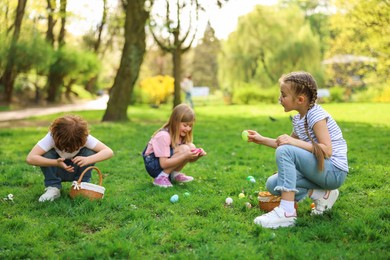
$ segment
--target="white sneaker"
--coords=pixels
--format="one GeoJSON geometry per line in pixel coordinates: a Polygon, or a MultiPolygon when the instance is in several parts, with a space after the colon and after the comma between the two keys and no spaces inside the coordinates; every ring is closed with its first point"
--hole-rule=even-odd
{"type": "Polygon", "coordinates": [[[60,191],[58,188],[50,186],[45,189],[46,192],[40,196],[39,201],[40,202],[48,201],[52,201],[60,197],[61,196],[60,191]]]}
{"type": "Polygon", "coordinates": [[[260,225],[265,228],[272,228],[287,227],[294,226],[295,224],[296,216],[296,212],[295,214],[291,216],[287,216],[285,210],[280,207],[276,207],[271,211],[270,212],[255,218],[253,223],[260,225]]]}
{"type": "Polygon", "coordinates": [[[339,195],[339,193],[338,189],[333,190],[327,191],[323,197],[324,198],[316,199],[318,200],[314,200],[313,199],[315,206],[312,210],[311,215],[321,215],[326,211],[331,209],[336,201],[339,195]]]}

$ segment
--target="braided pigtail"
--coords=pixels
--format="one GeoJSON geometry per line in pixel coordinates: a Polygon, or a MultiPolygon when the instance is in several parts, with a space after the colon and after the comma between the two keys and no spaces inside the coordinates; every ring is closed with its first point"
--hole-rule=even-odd
{"type": "MultiPolygon", "coordinates": [[[[316,102],[317,98],[317,84],[313,77],[309,73],[305,72],[293,72],[281,77],[280,82],[290,82],[292,90],[294,91],[296,95],[305,95],[309,100],[309,106],[308,111],[313,108],[316,102]]],[[[307,113],[305,119],[305,125],[304,123],[306,133],[312,143],[313,147],[313,151],[312,152],[315,156],[317,160],[319,170],[323,172],[324,166],[324,161],[326,157],[325,153],[318,144],[314,140],[311,136],[308,130],[309,128],[307,118],[307,113]]]]}

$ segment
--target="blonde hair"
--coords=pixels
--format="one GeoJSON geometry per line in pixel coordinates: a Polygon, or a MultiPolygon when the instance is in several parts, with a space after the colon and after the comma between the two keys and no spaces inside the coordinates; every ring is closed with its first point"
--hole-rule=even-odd
{"type": "MultiPolygon", "coordinates": [[[[303,95],[307,97],[309,101],[309,105],[308,112],[315,105],[317,98],[317,89],[318,89],[316,81],[310,73],[302,71],[292,72],[288,74],[283,75],[279,80],[280,84],[290,83],[291,89],[296,96],[303,95]]],[[[323,171],[324,167],[324,160],[326,157],[325,153],[318,144],[313,139],[310,135],[308,130],[308,126],[307,115],[305,118],[305,130],[307,135],[311,141],[313,146],[313,153],[317,159],[318,165],[319,170],[323,171]]]]}
{"type": "Polygon", "coordinates": [[[184,138],[184,140],[181,139],[180,134],[180,123],[191,123],[195,122],[195,115],[194,111],[191,107],[186,104],[180,104],[174,108],[172,112],[168,121],[158,130],[153,134],[153,136],[161,130],[163,129],[167,129],[170,135],[171,139],[171,145],[173,148],[177,147],[181,143],[193,143],[193,132],[191,127],[191,129],[184,138]]]}
{"type": "Polygon", "coordinates": [[[87,140],[89,133],[88,125],[86,121],[79,116],[71,115],[65,115],[54,120],[50,126],[49,129],[54,140],[55,145],[59,150],[71,153],[75,151],[84,146],[87,140]]]}

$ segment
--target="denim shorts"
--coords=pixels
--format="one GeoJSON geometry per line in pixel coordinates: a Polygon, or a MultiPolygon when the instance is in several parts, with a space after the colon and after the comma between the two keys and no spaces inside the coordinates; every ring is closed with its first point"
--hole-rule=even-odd
{"type": "MultiPolygon", "coordinates": [[[[156,178],[163,170],[159,162],[159,157],[156,157],[154,153],[152,153],[146,156],[145,155],[146,147],[142,154],[143,156],[145,167],[146,170],[151,177],[156,178]]],[[[170,156],[172,156],[174,152],[173,148],[171,146],[170,148],[170,156]]]]}

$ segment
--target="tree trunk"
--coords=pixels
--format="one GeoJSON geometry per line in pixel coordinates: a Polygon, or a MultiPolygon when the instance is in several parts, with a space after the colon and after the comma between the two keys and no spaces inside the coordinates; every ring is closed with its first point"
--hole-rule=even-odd
{"type": "Polygon", "coordinates": [[[53,64],[50,68],[50,69],[48,77],[47,98],[47,101],[50,103],[55,103],[59,101],[60,99],[60,92],[58,91],[61,87],[63,83],[63,77],[57,72],[56,72],[54,68],[55,68],[56,64],[53,64]]]}
{"type": "Polygon", "coordinates": [[[5,90],[5,94],[4,98],[6,103],[9,104],[12,102],[14,84],[15,78],[16,80],[17,73],[14,62],[15,47],[19,38],[22,22],[25,10],[27,0],[18,0],[17,13],[15,18],[14,27],[14,32],[10,47],[8,54],[8,58],[4,73],[3,74],[0,79],[0,85],[3,85],[5,90]]]}
{"type": "Polygon", "coordinates": [[[142,63],[146,47],[145,39],[146,35],[145,28],[145,24],[150,14],[144,9],[145,0],[133,0],[126,3],[125,8],[126,15],[125,22],[125,40],[119,69],[110,92],[110,96],[105,113],[103,117],[103,121],[128,121],[127,110],[135,83],[139,75],[140,68],[142,63]]]}
{"type": "MultiPolygon", "coordinates": [[[[59,55],[55,63],[51,65],[49,72],[48,78],[47,97],[47,101],[50,103],[55,103],[59,101],[61,96],[61,92],[60,91],[63,84],[63,80],[64,76],[61,72],[56,71],[57,64],[61,62],[61,55],[59,55]]],[[[67,0],[60,0],[61,25],[60,31],[58,39],[59,48],[65,45],[65,36],[66,12],[67,0]]]]}
{"type": "MultiPolygon", "coordinates": [[[[53,14],[55,10],[55,6],[53,8],[52,1],[53,0],[47,0],[48,21],[46,36],[46,41],[50,43],[53,48],[54,46],[55,39],[54,36],[54,31],[53,33],[54,27],[56,22],[53,17],[53,14]]],[[[55,1],[54,4],[55,5],[55,1]]]]}
{"type": "Polygon", "coordinates": [[[95,86],[98,78],[98,75],[91,77],[88,81],[85,86],[85,90],[86,90],[91,93],[93,93],[93,90],[95,90],[95,86]]]}
{"type": "MultiPolygon", "coordinates": [[[[107,17],[107,0],[103,0],[103,9],[102,20],[98,28],[98,35],[93,47],[94,52],[97,56],[99,55],[99,51],[102,40],[102,32],[104,27],[106,23],[107,17]]],[[[88,81],[85,86],[85,90],[86,90],[91,93],[95,90],[95,86],[98,78],[98,74],[96,75],[91,77],[88,81]]]]}
{"type": "Polygon", "coordinates": [[[181,50],[180,48],[176,48],[174,51],[172,56],[173,60],[173,76],[175,80],[174,81],[174,98],[173,107],[175,107],[180,104],[181,104],[181,81],[180,83],[181,75],[181,50]]]}

